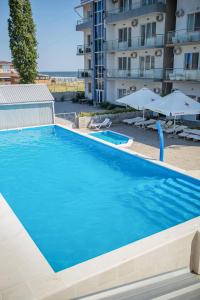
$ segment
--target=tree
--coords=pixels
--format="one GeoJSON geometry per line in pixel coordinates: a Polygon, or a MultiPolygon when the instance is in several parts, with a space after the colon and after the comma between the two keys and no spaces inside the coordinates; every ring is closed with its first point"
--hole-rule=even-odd
{"type": "Polygon", "coordinates": [[[8,28],[10,40],[10,47],[12,56],[13,64],[15,68],[18,72],[20,76],[20,83],[34,83],[36,79],[37,73],[37,51],[36,28],[33,19],[32,15],[32,11],[31,7],[30,0],[9,0],[10,16],[8,20],[8,28]]]}

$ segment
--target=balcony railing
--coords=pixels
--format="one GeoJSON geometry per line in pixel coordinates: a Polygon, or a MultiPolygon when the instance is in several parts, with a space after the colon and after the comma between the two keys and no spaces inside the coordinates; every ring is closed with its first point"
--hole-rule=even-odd
{"type": "Polygon", "coordinates": [[[78,70],[78,78],[90,78],[92,75],[92,70],[88,69],[81,69],[83,70],[78,70]]]}
{"type": "Polygon", "coordinates": [[[76,30],[79,31],[85,29],[89,27],[89,29],[92,25],[92,17],[87,17],[89,18],[84,18],[77,21],[77,23],[76,30]]]}
{"type": "Polygon", "coordinates": [[[86,54],[91,53],[91,45],[78,45],[77,48],[77,55],[82,55],[86,54]]]}
{"type": "Polygon", "coordinates": [[[119,78],[124,79],[122,78],[129,79],[127,78],[134,79],[145,79],[157,81],[161,81],[163,78],[163,69],[142,70],[138,69],[124,70],[116,70],[110,69],[108,70],[107,71],[107,77],[110,78],[119,78]]]}
{"type": "Polygon", "coordinates": [[[165,11],[165,7],[166,1],[164,0],[154,0],[147,3],[144,1],[142,0],[137,2],[130,4],[132,5],[122,7],[118,7],[118,8],[111,10],[107,12],[107,22],[110,22],[117,21],[119,16],[120,21],[122,16],[123,19],[123,16],[127,18],[128,17],[138,16],[143,15],[150,13],[157,12],[163,12],[165,11]]]}
{"type": "Polygon", "coordinates": [[[181,69],[168,69],[166,70],[166,74],[165,79],[171,81],[200,81],[200,70],[187,70],[183,69],[179,68],[181,69]]]}
{"type": "Polygon", "coordinates": [[[111,51],[131,51],[143,48],[159,48],[164,46],[164,35],[157,35],[153,37],[151,37],[146,39],[142,37],[137,37],[130,39],[131,40],[120,42],[122,41],[116,40],[108,41],[106,44],[106,50],[111,51]]]}
{"type": "Polygon", "coordinates": [[[187,43],[200,42],[200,27],[198,30],[194,31],[181,30],[173,31],[168,32],[167,39],[167,43],[170,44],[182,44],[187,43]]]}
{"type": "Polygon", "coordinates": [[[167,2],[164,0],[155,0],[149,3],[148,4],[141,0],[142,1],[140,1],[133,3],[129,6],[119,7],[115,9],[108,11],[108,14],[117,14],[124,13],[130,11],[135,10],[142,7],[147,7],[151,5],[160,4],[164,4],[167,2]]]}

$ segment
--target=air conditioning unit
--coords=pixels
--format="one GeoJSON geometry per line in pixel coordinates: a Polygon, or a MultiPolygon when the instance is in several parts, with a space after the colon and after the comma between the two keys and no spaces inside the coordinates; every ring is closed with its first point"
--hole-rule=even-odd
{"type": "Polygon", "coordinates": [[[130,89],[131,92],[135,92],[136,90],[136,86],[131,86],[130,89]]]}
{"type": "Polygon", "coordinates": [[[172,52],[176,55],[180,55],[182,52],[182,51],[181,47],[177,47],[173,49],[175,50],[172,52]]]}
{"type": "Polygon", "coordinates": [[[136,27],[138,24],[138,19],[133,19],[131,23],[132,27],[136,27]]]}
{"type": "Polygon", "coordinates": [[[132,52],[131,55],[132,58],[137,58],[137,52],[132,52]]]}
{"type": "Polygon", "coordinates": [[[155,52],[155,56],[158,57],[162,56],[162,50],[158,49],[160,50],[156,50],[155,52]]]}
{"type": "Polygon", "coordinates": [[[164,15],[162,14],[160,14],[156,16],[156,20],[159,22],[162,22],[164,19],[164,15]]]}
{"type": "Polygon", "coordinates": [[[176,17],[183,17],[184,15],[184,10],[182,9],[180,9],[176,11],[176,17]]]}
{"type": "Polygon", "coordinates": [[[157,94],[160,94],[161,90],[160,88],[154,88],[154,92],[157,94]]]}

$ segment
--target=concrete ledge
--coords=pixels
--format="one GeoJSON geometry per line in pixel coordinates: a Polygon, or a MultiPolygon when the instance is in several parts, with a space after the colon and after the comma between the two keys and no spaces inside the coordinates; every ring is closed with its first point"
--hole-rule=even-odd
{"type": "Polygon", "coordinates": [[[62,299],[68,299],[68,293],[74,297],[80,297],[88,294],[115,287],[143,279],[163,273],[190,266],[191,258],[191,248],[194,241],[195,235],[200,225],[200,217],[174,227],[126,246],[73,267],[63,271],[59,274],[64,281],[69,285],[67,289],[49,298],[45,298],[45,300],[62,299]]]}

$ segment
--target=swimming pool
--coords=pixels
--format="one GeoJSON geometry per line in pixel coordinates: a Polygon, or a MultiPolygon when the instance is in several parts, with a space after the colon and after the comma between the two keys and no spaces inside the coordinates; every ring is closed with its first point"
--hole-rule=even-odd
{"type": "Polygon", "coordinates": [[[113,148],[57,126],[38,127],[19,131],[0,132],[0,191],[3,195],[47,260],[56,272],[85,261],[151,235],[200,215],[200,185],[199,181],[151,163],[145,160],[113,148]]]}
{"type": "Polygon", "coordinates": [[[111,143],[117,145],[127,144],[129,142],[130,138],[127,136],[118,133],[113,131],[107,130],[108,131],[103,131],[91,133],[90,135],[103,140],[111,143]]]}

